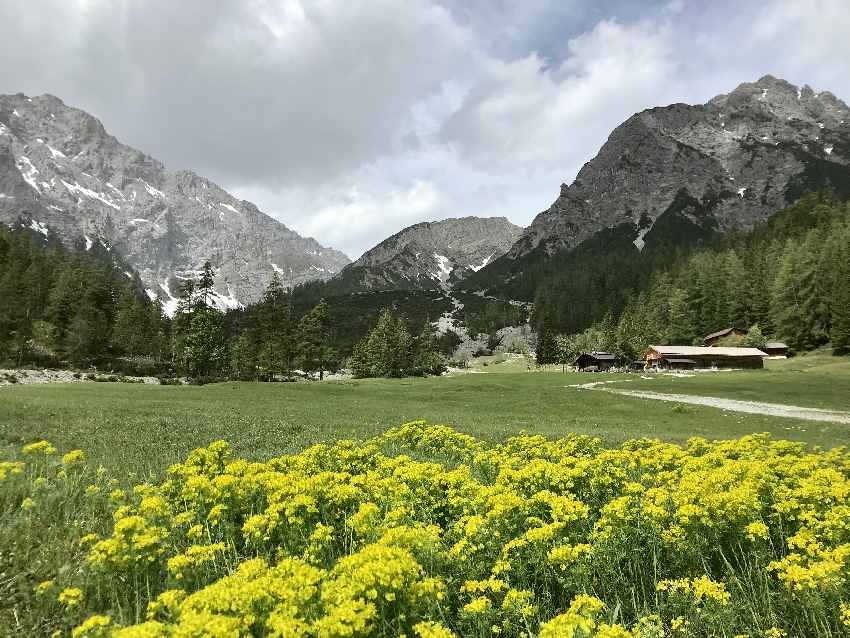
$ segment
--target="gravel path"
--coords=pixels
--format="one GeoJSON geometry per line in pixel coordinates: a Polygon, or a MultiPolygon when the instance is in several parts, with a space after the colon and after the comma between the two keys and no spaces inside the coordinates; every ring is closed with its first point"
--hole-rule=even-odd
{"type": "MultiPolygon", "coordinates": [[[[87,377],[87,373],[75,373],[69,370],[48,370],[0,369],[0,386],[17,384],[26,385],[57,383],[79,383],[92,382],[87,377]]],[[[134,377],[128,376],[124,379],[140,380],[146,384],[159,384],[160,380],[155,377],[134,377]]],[[[104,378],[114,376],[109,373],[98,373],[98,377],[104,378]]]]}
{"type": "Polygon", "coordinates": [[[847,424],[850,424],[850,413],[846,412],[762,402],[747,401],[691,395],[661,393],[642,390],[625,390],[600,387],[614,381],[604,381],[568,386],[573,388],[602,391],[624,396],[646,399],[713,407],[726,410],[754,414],[847,424]]]}

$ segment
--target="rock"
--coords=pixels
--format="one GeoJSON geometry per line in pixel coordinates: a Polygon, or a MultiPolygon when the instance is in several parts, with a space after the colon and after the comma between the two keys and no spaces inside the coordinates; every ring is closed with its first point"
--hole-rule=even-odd
{"type": "Polygon", "coordinates": [[[538,215],[504,259],[516,259],[538,250],[550,254],[576,246],[602,230],[630,224],[639,251],[652,237],[653,224],[662,216],[676,216],[699,227],[719,230],[749,229],[806,192],[828,183],[843,195],[850,195],[850,108],[829,92],[816,93],[806,86],[801,88],[767,75],[756,82],[742,84],[730,94],[718,96],[703,105],[674,104],[637,113],[613,131],[599,153],[582,168],[571,185],[561,185],[560,194],[550,208],[538,215]]]}
{"type": "Polygon", "coordinates": [[[340,272],[335,279],[347,283],[350,290],[403,289],[446,289],[505,254],[522,233],[522,229],[502,217],[487,218],[465,217],[434,222],[424,222],[406,228],[378,244],[340,272]]]}
{"type": "Polygon", "coordinates": [[[96,243],[117,251],[138,271],[149,295],[161,297],[166,309],[174,309],[181,280],[196,275],[208,259],[216,269],[216,303],[222,310],[257,301],[275,271],[287,285],[331,277],[350,261],[345,255],[293,232],[246,201],[238,200],[210,180],[185,170],[169,171],[159,161],[123,144],[107,133],[98,120],[50,95],[29,98],[20,94],[0,96],[0,223],[21,223],[47,234],[58,235],[66,244],[90,248],[96,243]]]}

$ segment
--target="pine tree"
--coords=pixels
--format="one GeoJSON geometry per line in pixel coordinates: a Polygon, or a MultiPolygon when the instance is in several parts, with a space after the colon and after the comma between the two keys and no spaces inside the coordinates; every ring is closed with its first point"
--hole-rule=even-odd
{"type": "Polygon", "coordinates": [[[211,306],[215,280],[215,271],[209,261],[205,261],[200,278],[197,284],[198,302],[206,306],[211,306]]]}
{"type": "Polygon", "coordinates": [[[774,280],[772,292],[772,312],[773,322],[780,337],[786,340],[791,348],[797,350],[805,349],[809,343],[803,315],[803,303],[800,291],[801,285],[799,247],[796,242],[789,240],[785,245],[778,262],[777,272],[774,280]]]}
{"type": "Polygon", "coordinates": [[[259,375],[259,344],[256,338],[256,330],[244,330],[236,340],[231,349],[231,372],[237,379],[250,380],[257,380],[259,375]]]}
{"type": "Polygon", "coordinates": [[[690,315],[690,309],[687,291],[681,288],[673,288],[670,295],[668,305],[668,318],[665,341],[674,344],[687,345],[694,341],[695,336],[694,331],[694,327],[690,315]]]}
{"type": "Polygon", "coordinates": [[[389,309],[385,309],[381,314],[375,326],[356,346],[350,360],[350,365],[356,377],[405,377],[414,370],[412,359],[412,340],[404,322],[389,309]]]}
{"type": "Polygon", "coordinates": [[[226,351],[221,313],[212,308],[200,307],[191,315],[183,346],[183,364],[186,374],[192,379],[203,382],[219,374],[227,362],[226,351]]]}
{"type": "Polygon", "coordinates": [[[329,367],[329,362],[334,353],[330,343],[330,327],[327,303],[322,299],[318,304],[311,309],[301,320],[299,324],[299,349],[303,369],[309,373],[318,372],[320,381],[324,378],[324,373],[329,367]]]}
{"type": "Polygon", "coordinates": [[[292,369],[294,359],[297,351],[296,342],[291,319],[290,296],[283,287],[276,272],[270,281],[259,305],[257,314],[258,330],[257,340],[262,343],[258,354],[259,364],[267,373],[272,375],[280,373],[289,375],[292,369]]]}
{"type": "Polygon", "coordinates": [[[150,353],[150,346],[149,317],[144,305],[130,288],[124,288],[119,296],[115,321],[112,331],[111,344],[114,352],[128,356],[146,355],[150,353]]]}
{"type": "Polygon", "coordinates": [[[845,354],[850,352],[850,225],[839,236],[843,245],[834,253],[834,276],[832,289],[830,295],[830,338],[834,349],[837,354],[845,354]]]}
{"type": "Polygon", "coordinates": [[[725,292],[722,302],[727,305],[724,326],[739,326],[744,327],[750,324],[752,313],[751,277],[748,276],[746,267],[736,251],[730,250],[725,253],[723,263],[724,269],[723,288],[725,292]]]}
{"type": "Polygon", "coordinates": [[[445,357],[439,351],[436,331],[433,325],[430,321],[426,320],[424,324],[421,332],[416,339],[413,366],[413,372],[416,374],[427,375],[427,374],[438,375],[445,371],[446,367],[445,357]]]}

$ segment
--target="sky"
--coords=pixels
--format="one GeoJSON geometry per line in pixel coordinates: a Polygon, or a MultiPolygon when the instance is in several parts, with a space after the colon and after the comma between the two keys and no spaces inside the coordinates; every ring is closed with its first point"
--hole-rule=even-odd
{"type": "Polygon", "coordinates": [[[617,125],[639,110],[675,102],[700,103],[768,73],[850,101],[850,0],[521,0],[123,0],[0,0],[0,93],[52,94],[98,117],[116,138],[163,161],[169,169],[192,169],[296,230],[353,257],[412,223],[469,215],[504,216],[523,227],[554,201],[562,182],[570,182],[617,125]]]}

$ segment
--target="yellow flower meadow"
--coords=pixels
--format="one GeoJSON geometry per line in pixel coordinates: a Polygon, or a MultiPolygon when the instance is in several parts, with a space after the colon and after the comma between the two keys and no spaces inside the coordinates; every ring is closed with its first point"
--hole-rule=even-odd
{"type": "Polygon", "coordinates": [[[58,602],[68,607],[75,607],[80,605],[84,599],[84,595],[81,589],[74,587],[66,588],[61,591],[58,596],[58,602]]]}
{"type": "Polygon", "coordinates": [[[62,461],[65,466],[73,466],[80,465],[84,463],[86,458],[84,452],[78,449],[77,450],[73,450],[67,453],[62,457],[62,461]]]}
{"type": "MultiPolygon", "coordinates": [[[[675,636],[769,636],[838,635],[850,625],[850,457],[845,450],[811,451],[803,445],[754,435],[730,442],[691,438],[685,446],[642,438],[611,449],[591,437],[571,435],[555,441],[524,433],[492,446],[446,427],[413,421],[365,442],[340,441],[318,445],[262,463],[233,458],[226,442],[216,442],[170,467],[160,481],[133,486],[110,481],[73,452],[77,490],[87,507],[108,508],[112,524],[94,529],[81,527],[77,538],[86,562],[38,587],[41,600],[58,601],[76,616],[73,638],[152,638],[256,636],[452,638],[456,636],[530,638],[665,638],[675,636]]],[[[6,481],[36,481],[24,466],[0,465],[6,481]]],[[[44,455],[51,444],[40,441],[27,455],[44,455]]],[[[49,483],[40,490],[67,489],[49,483]]]]}
{"type": "Polygon", "coordinates": [[[56,454],[57,451],[55,447],[45,440],[41,440],[24,446],[22,449],[22,454],[36,456],[41,455],[48,456],[56,454]]]}

